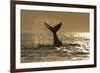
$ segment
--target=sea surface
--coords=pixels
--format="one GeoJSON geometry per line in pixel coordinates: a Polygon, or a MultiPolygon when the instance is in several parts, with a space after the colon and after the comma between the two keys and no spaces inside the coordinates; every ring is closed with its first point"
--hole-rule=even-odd
{"type": "Polygon", "coordinates": [[[65,32],[61,34],[57,34],[60,41],[62,41],[63,45],[64,46],[58,47],[53,47],[53,37],[54,36],[43,33],[22,33],[21,36],[21,63],[37,62],[44,62],[59,61],[69,61],[84,60],[88,60],[90,56],[89,56],[90,54],[89,49],[90,51],[89,40],[89,33],[85,32],[65,32]]]}

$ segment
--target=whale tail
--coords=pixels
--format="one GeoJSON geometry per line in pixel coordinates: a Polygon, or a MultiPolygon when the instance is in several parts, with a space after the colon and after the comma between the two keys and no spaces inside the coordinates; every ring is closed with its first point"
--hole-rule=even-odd
{"type": "Polygon", "coordinates": [[[53,37],[54,35],[53,42],[54,40],[53,45],[53,46],[58,47],[62,46],[62,42],[58,39],[58,37],[56,33],[60,28],[62,25],[61,21],[60,23],[53,27],[46,23],[45,24],[45,25],[49,30],[53,32],[53,37]]]}
{"type": "Polygon", "coordinates": [[[61,21],[60,23],[53,27],[46,23],[45,22],[46,27],[54,33],[56,33],[60,28],[62,24],[61,21]]]}

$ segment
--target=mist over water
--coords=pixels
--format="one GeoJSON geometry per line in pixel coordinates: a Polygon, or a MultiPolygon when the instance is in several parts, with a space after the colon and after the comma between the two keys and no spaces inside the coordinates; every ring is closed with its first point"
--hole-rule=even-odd
{"type": "Polygon", "coordinates": [[[41,62],[56,61],[65,61],[78,60],[82,60],[89,59],[89,33],[85,32],[64,32],[59,34],[59,33],[57,34],[59,39],[60,39],[61,42],[62,40],[63,46],[59,47],[60,48],[54,47],[53,46],[53,35],[48,33],[49,34],[45,33],[47,34],[43,33],[39,33],[39,32],[37,33],[22,33],[21,36],[21,61],[22,63],[33,62],[41,62]]]}

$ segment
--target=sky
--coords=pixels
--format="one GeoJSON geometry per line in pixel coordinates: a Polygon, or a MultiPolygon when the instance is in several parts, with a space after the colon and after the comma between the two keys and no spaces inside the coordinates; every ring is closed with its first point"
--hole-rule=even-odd
{"type": "Polygon", "coordinates": [[[38,32],[43,33],[48,33],[50,32],[46,27],[44,24],[45,22],[52,26],[54,26],[61,22],[62,22],[62,26],[57,33],[68,32],[89,32],[89,13],[83,13],[67,12],[58,12],[42,11],[26,10],[21,10],[21,32],[36,33],[38,32]]]}

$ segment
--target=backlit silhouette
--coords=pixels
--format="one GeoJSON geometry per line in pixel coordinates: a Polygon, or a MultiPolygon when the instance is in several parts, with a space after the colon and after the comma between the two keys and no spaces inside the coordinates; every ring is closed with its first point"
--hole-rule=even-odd
{"type": "Polygon", "coordinates": [[[53,45],[54,47],[58,47],[62,46],[62,43],[59,39],[56,32],[59,30],[62,24],[61,21],[60,23],[56,25],[53,27],[51,26],[47,23],[45,23],[46,27],[51,31],[52,31],[53,35],[53,45]]]}

